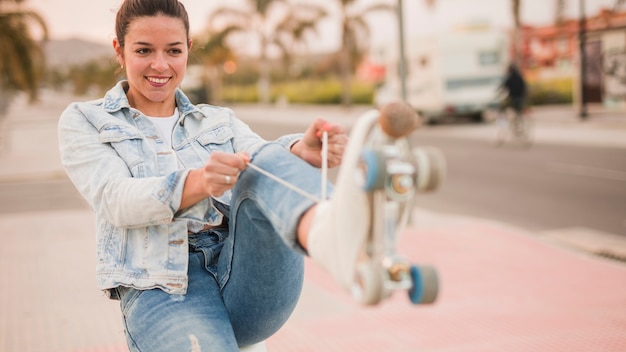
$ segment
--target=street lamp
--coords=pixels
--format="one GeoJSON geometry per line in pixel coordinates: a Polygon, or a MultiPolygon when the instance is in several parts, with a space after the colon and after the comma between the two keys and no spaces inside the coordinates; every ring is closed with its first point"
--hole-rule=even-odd
{"type": "Polygon", "coordinates": [[[580,9],[579,30],[580,58],[580,98],[581,102],[580,111],[580,118],[584,120],[588,117],[586,101],[586,59],[585,50],[586,42],[585,7],[585,0],[579,0],[580,9]]]}

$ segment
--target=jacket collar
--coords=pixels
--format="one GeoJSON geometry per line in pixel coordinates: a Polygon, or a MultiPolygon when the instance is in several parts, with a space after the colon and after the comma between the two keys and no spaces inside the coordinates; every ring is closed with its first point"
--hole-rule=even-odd
{"type": "MultiPolygon", "coordinates": [[[[131,108],[126,93],[128,89],[128,81],[124,80],[119,82],[105,94],[103,105],[104,110],[111,114],[125,108],[129,109],[131,108]]],[[[190,101],[186,95],[180,89],[176,89],[175,94],[176,103],[181,116],[184,117],[189,114],[199,119],[202,115],[201,111],[194,105],[190,101]]]]}

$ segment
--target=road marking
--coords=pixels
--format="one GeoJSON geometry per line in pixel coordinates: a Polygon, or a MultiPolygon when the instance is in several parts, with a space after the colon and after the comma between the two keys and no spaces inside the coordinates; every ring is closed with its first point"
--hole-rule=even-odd
{"type": "Polygon", "coordinates": [[[615,170],[606,169],[574,164],[552,163],[547,166],[549,171],[559,173],[569,174],[588,177],[610,180],[626,182],[626,172],[615,170]]]}

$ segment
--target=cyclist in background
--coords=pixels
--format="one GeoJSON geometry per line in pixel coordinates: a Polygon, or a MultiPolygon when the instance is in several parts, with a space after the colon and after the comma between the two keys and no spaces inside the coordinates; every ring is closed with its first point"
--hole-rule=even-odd
{"type": "Polygon", "coordinates": [[[508,68],[507,76],[503,82],[501,88],[507,91],[508,95],[508,104],[515,112],[516,120],[521,117],[527,93],[527,85],[521,73],[515,64],[511,63],[508,68]]]}
{"type": "Polygon", "coordinates": [[[504,137],[509,130],[512,140],[520,141],[527,145],[531,144],[530,129],[530,123],[524,119],[523,112],[525,105],[528,91],[526,82],[517,66],[512,62],[508,67],[506,76],[502,83],[498,88],[498,92],[506,94],[506,97],[501,105],[500,114],[498,121],[499,131],[496,143],[498,146],[504,142],[504,137]],[[507,111],[510,107],[513,111],[513,116],[510,122],[507,111]]]}

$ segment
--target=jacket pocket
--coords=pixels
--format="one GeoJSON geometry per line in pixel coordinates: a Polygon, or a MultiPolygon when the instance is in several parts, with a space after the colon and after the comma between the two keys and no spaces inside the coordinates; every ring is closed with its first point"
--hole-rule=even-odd
{"type": "MultiPolygon", "coordinates": [[[[207,160],[213,152],[218,151],[229,153],[234,153],[233,139],[234,135],[233,130],[229,127],[225,125],[218,125],[200,132],[194,139],[199,146],[200,146],[198,154],[203,163],[207,160]]],[[[225,204],[230,204],[231,196],[231,191],[227,191],[222,196],[214,198],[225,204]]]]}
{"type": "Polygon", "coordinates": [[[105,126],[100,132],[99,137],[100,142],[104,144],[110,144],[124,161],[130,170],[133,176],[138,177],[143,177],[143,168],[142,166],[145,161],[145,157],[142,149],[143,145],[143,134],[138,130],[129,128],[125,126],[114,125],[105,126]]]}
{"type": "Polygon", "coordinates": [[[196,137],[195,140],[206,150],[210,152],[218,150],[228,152],[233,152],[232,139],[234,136],[233,132],[231,128],[227,126],[217,126],[211,129],[201,131],[196,137]]]}

